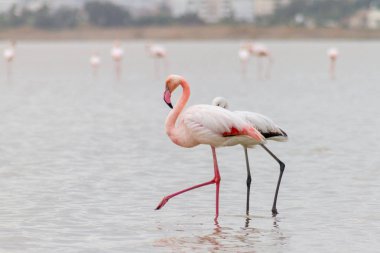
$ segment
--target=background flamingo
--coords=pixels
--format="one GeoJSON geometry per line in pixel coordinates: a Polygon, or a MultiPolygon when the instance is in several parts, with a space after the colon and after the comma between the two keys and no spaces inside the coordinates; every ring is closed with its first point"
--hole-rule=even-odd
{"type": "Polygon", "coordinates": [[[11,41],[9,47],[5,48],[3,52],[3,55],[6,62],[6,69],[8,79],[11,76],[12,72],[12,63],[15,57],[15,42],[13,41],[11,41]]]}
{"type": "Polygon", "coordinates": [[[258,43],[246,42],[240,47],[243,49],[247,50],[250,54],[252,56],[256,56],[257,58],[258,78],[261,79],[269,79],[271,74],[271,70],[273,62],[273,58],[272,54],[266,45],[258,43]]]}
{"type": "Polygon", "coordinates": [[[120,43],[119,41],[115,41],[112,49],[111,50],[111,57],[113,58],[115,65],[115,71],[117,79],[120,80],[121,76],[121,69],[122,61],[124,53],[123,49],[121,48],[120,43]]]}
{"type": "Polygon", "coordinates": [[[250,52],[245,48],[240,48],[238,52],[238,56],[240,61],[241,67],[242,78],[246,76],[247,68],[248,61],[250,57],[250,52]]]}
{"type": "Polygon", "coordinates": [[[335,79],[336,75],[336,61],[338,57],[339,53],[339,51],[335,48],[330,48],[327,52],[327,54],[330,60],[330,64],[329,71],[330,77],[331,79],[335,79]]]}
{"type": "Polygon", "coordinates": [[[95,54],[94,52],[90,58],[90,64],[92,68],[93,72],[93,75],[94,77],[97,76],[98,69],[100,65],[101,61],[101,60],[97,53],[95,51],[95,54]]]}
{"type": "Polygon", "coordinates": [[[183,92],[178,102],[168,116],[166,120],[166,132],[171,140],[176,144],[180,146],[189,148],[202,144],[210,145],[212,151],[214,166],[214,179],[191,187],[166,196],[162,200],[155,210],[162,208],[171,198],[188,191],[211,184],[216,184],[216,209],[215,220],[217,220],[219,213],[219,196],[220,176],[215,149],[216,147],[229,146],[240,144],[248,146],[264,143],[265,139],[259,132],[240,117],[233,113],[220,107],[209,105],[195,105],[182,112],[190,96],[190,88],[188,83],[183,77],[175,75],[170,75],[167,80],[164,95],[164,100],[172,109],[171,99],[171,95],[178,86],[183,87],[183,92]]]}
{"type": "MultiPolygon", "coordinates": [[[[267,140],[281,141],[281,142],[289,140],[287,134],[269,118],[263,115],[257,113],[245,111],[235,111],[235,113],[251,124],[251,126],[258,130],[267,140]]],[[[262,143],[257,143],[267,152],[279,163],[280,167],[280,173],[277,184],[274,200],[272,208],[272,212],[275,216],[278,213],[276,205],[280,185],[284,169],[285,169],[285,164],[280,160],[262,143]]],[[[251,175],[248,156],[247,148],[251,147],[253,146],[249,146],[243,145],[244,149],[247,171],[247,191],[246,210],[246,214],[249,215],[250,188],[251,184],[251,175]]],[[[226,99],[222,97],[216,97],[212,102],[213,105],[228,109],[228,103],[226,99]]]]}
{"type": "Polygon", "coordinates": [[[154,44],[148,44],[146,47],[146,49],[150,57],[152,57],[154,60],[154,65],[155,73],[156,77],[159,77],[160,69],[160,61],[164,62],[163,63],[163,68],[164,72],[166,72],[168,67],[167,56],[167,50],[162,45],[154,44]]]}

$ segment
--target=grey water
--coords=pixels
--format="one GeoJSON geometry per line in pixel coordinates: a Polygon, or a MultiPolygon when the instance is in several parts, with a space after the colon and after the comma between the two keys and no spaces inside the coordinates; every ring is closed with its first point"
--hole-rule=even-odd
{"type": "MultiPolygon", "coordinates": [[[[159,77],[155,76],[153,60],[147,57],[144,41],[124,41],[125,56],[121,81],[116,81],[109,52],[113,42],[18,42],[11,75],[7,78],[3,61],[0,66],[0,252],[291,252],[378,252],[380,233],[380,99],[380,42],[308,41],[265,41],[275,57],[270,80],[261,80],[257,74],[257,59],[250,60],[246,79],[241,77],[237,51],[240,41],[163,41],[169,52],[169,70],[162,69],[159,77]],[[246,173],[243,150],[240,146],[217,149],[221,177],[220,210],[219,224],[214,224],[215,186],[209,186],[172,198],[162,210],[154,211],[155,207],[166,194],[212,179],[213,171],[211,148],[207,146],[184,149],[173,144],[165,134],[164,125],[169,109],[161,98],[167,73],[181,74],[189,81],[192,93],[189,104],[208,104],[216,96],[226,96],[232,110],[246,110],[259,112],[270,117],[288,133],[289,141],[285,143],[268,142],[268,146],[286,165],[278,202],[278,215],[272,218],[271,207],[279,171],[279,165],[260,148],[249,150],[253,176],[250,218],[245,217],[246,173]],[[333,45],[340,50],[336,80],[329,80],[326,50],[333,45]],[[95,79],[89,65],[89,56],[96,50],[103,60],[95,79]]],[[[174,95],[174,103],[181,93],[179,88],[174,95]]]]}

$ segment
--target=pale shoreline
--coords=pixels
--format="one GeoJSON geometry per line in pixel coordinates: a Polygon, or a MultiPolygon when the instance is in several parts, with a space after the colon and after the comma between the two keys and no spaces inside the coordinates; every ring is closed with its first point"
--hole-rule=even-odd
{"type": "Polygon", "coordinates": [[[28,27],[24,27],[12,29],[0,29],[0,40],[92,40],[129,39],[138,40],[223,40],[266,39],[300,40],[319,39],[369,40],[373,40],[380,39],[380,30],[352,30],[337,28],[318,28],[314,29],[287,27],[272,27],[268,28],[243,25],[238,26],[222,25],[217,25],[213,26],[174,26],[136,27],[116,28],[102,29],[91,27],[84,27],[68,30],[54,31],[44,30],[40,30],[28,27]]]}

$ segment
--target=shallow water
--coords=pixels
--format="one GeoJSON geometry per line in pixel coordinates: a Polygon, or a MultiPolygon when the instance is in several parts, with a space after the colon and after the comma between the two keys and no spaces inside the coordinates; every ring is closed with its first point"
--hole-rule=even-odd
{"type": "Polygon", "coordinates": [[[126,51],[122,80],[116,81],[109,56],[111,42],[85,43],[64,42],[54,43],[20,42],[17,47],[17,56],[11,78],[6,78],[4,70],[0,79],[0,252],[376,252],[380,246],[380,186],[380,135],[377,129],[380,125],[380,76],[378,71],[380,42],[267,42],[275,57],[272,79],[264,81],[257,78],[257,61],[250,62],[248,78],[241,79],[237,52],[239,42],[170,42],[164,43],[170,52],[169,65],[170,72],[184,75],[191,82],[192,94],[189,104],[210,103],[214,96],[225,96],[229,101],[231,109],[256,111],[272,117],[291,136],[288,143],[268,143],[268,147],[287,164],[279,196],[277,217],[272,217],[270,210],[279,171],[278,165],[260,147],[249,151],[253,174],[250,221],[245,218],[245,186],[246,172],[242,147],[217,149],[222,179],[219,224],[213,224],[215,186],[205,187],[174,198],[161,211],[153,211],[164,195],[210,179],[213,175],[211,150],[207,146],[185,149],[174,146],[164,132],[164,121],[169,110],[162,100],[164,77],[155,78],[152,60],[145,55],[143,42],[130,42],[124,46],[126,51]],[[326,49],[335,45],[341,52],[337,68],[337,81],[328,80],[326,49]],[[88,60],[93,50],[99,51],[102,61],[97,78],[92,78],[88,60]]]}

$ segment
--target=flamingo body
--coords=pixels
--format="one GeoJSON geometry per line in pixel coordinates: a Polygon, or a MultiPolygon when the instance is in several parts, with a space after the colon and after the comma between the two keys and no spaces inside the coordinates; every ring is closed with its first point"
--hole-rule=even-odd
{"type": "Polygon", "coordinates": [[[339,54],[339,51],[335,48],[330,48],[327,52],[328,57],[332,60],[336,60],[339,54]]]}
{"type": "Polygon", "coordinates": [[[100,56],[94,55],[90,57],[90,64],[94,67],[98,67],[100,65],[101,61],[99,57],[100,56]]]}
{"type": "Polygon", "coordinates": [[[247,50],[243,48],[244,49],[239,49],[238,54],[239,59],[242,61],[248,61],[250,56],[250,52],[247,50]]]}
{"type": "Polygon", "coordinates": [[[209,105],[194,105],[187,109],[179,118],[177,127],[175,136],[169,134],[175,144],[185,147],[193,147],[200,144],[207,144],[214,147],[231,146],[240,144],[249,146],[265,142],[263,136],[255,129],[246,122],[229,111],[222,108],[209,105]]]}
{"type": "Polygon", "coordinates": [[[123,49],[117,46],[114,46],[111,50],[111,54],[112,58],[116,61],[121,61],[122,58],[124,53],[123,49]]]}
{"type": "MultiPolygon", "coordinates": [[[[275,124],[273,120],[266,116],[255,112],[243,111],[234,111],[234,113],[250,124],[250,125],[256,129],[264,136],[266,140],[273,140],[283,142],[288,140],[288,136],[279,126],[275,124]]],[[[228,109],[228,103],[226,99],[222,97],[217,97],[213,99],[212,104],[217,107],[228,109]]]]}
{"type": "Polygon", "coordinates": [[[252,44],[252,49],[251,49],[253,54],[259,57],[265,57],[270,55],[270,52],[266,45],[262,44],[252,44]]]}
{"type": "Polygon", "coordinates": [[[167,53],[166,49],[163,46],[159,45],[155,45],[157,44],[148,46],[149,52],[149,54],[153,57],[158,58],[162,58],[166,57],[167,53]]]}
{"type": "Polygon", "coordinates": [[[245,111],[235,111],[235,113],[239,115],[241,117],[248,122],[264,136],[266,140],[284,141],[288,141],[288,137],[286,133],[279,127],[268,117],[264,115],[258,113],[245,111]]]}
{"type": "Polygon", "coordinates": [[[12,48],[8,48],[4,50],[3,55],[6,61],[10,62],[14,59],[15,55],[14,49],[12,48]]]}

